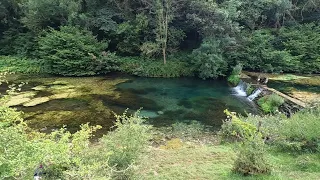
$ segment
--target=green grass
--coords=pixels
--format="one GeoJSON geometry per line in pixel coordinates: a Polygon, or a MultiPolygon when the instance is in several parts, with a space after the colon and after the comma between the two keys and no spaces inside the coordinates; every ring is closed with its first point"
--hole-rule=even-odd
{"type": "Polygon", "coordinates": [[[283,180],[298,179],[305,180],[320,179],[320,154],[308,154],[296,155],[269,150],[267,155],[268,159],[272,165],[272,173],[269,175],[247,176],[246,177],[232,172],[233,163],[236,157],[236,148],[234,148],[230,145],[209,145],[193,144],[185,142],[183,147],[179,149],[164,149],[152,147],[148,156],[146,156],[138,170],[140,176],[139,179],[176,180],[202,179],[233,180],[260,180],[283,180]]]}
{"type": "Polygon", "coordinates": [[[140,171],[142,174],[142,179],[208,179],[212,179],[212,177],[219,178],[225,177],[228,173],[228,172],[232,167],[233,158],[235,157],[235,154],[230,147],[224,146],[200,146],[186,145],[179,149],[165,150],[156,148],[152,148],[150,154],[146,159],[142,168],[140,171]]]}

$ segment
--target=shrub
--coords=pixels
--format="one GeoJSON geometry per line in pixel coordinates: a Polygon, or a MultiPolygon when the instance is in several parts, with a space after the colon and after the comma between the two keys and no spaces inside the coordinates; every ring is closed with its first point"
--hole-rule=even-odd
{"type": "Polygon", "coordinates": [[[243,143],[238,154],[233,167],[233,171],[244,175],[249,175],[266,174],[271,172],[271,167],[269,163],[267,162],[266,155],[265,145],[261,137],[257,136],[246,140],[243,143]]]}
{"type": "Polygon", "coordinates": [[[32,179],[35,169],[41,165],[44,167],[43,171],[45,177],[56,179],[64,177],[64,172],[72,167],[83,165],[78,162],[85,161],[87,157],[85,152],[89,151],[89,146],[88,148],[90,134],[96,129],[89,128],[89,125],[82,126],[82,130],[77,133],[84,138],[75,138],[71,134],[63,129],[54,132],[48,135],[39,134],[34,132],[30,134],[27,130],[27,127],[22,124],[0,129],[0,178],[3,179],[9,178],[28,179],[32,179]],[[73,144],[69,144],[71,140],[73,144]]]}
{"type": "Polygon", "coordinates": [[[239,84],[240,80],[240,76],[238,75],[233,75],[233,74],[229,76],[227,80],[228,80],[228,82],[235,86],[239,84]]]}
{"type": "Polygon", "coordinates": [[[284,119],[279,126],[279,130],[278,132],[281,138],[278,142],[278,144],[282,149],[285,148],[290,150],[294,149],[299,150],[315,152],[320,152],[320,133],[318,129],[320,125],[320,109],[318,106],[317,108],[309,109],[304,110],[295,114],[289,119],[284,119]],[[293,144],[296,148],[291,148],[293,144]]]}
{"type": "Polygon", "coordinates": [[[227,116],[227,120],[224,121],[223,124],[219,133],[223,140],[228,141],[235,141],[244,140],[253,137],[257,132],[257,127],[251,123],[245,122],[240,119],[234,114],[230,112],[227,110],[224,111],[227,116]]]}
{"type": "Polygon", "coordinates": [[[259,99],[258,102],[259,105],[265,113],[274,113],[278,110],[279,106],[283,104],[284,103],[284,99],[276,94],[273,93],[273,94],[265,96],[259,99]]]}
{"type": "Polygon", "coordinates": [[[247,83],[246,91],[247,95],[248,95],[252,94],[255,89],[252,85],[251,83],[247,83]]]}
{"type": "Polygon", "coordinates": [[[228,63],[227,62],[224,58],[223,56],[223,52],[220,46],[221,46],[221,42],[216,40],[212,38],[208,38],[210,39],[207,39],[202,43],[200,47],[192,52],[192,57],[194,65],[196,68],[199,77],[204,79],[211,78],[216,78],[220,76],[225,76],[225,75],[227,71],[227,67],[228,63]]]}
{"type": "Polygon", "coordinates": [[[20,73],[29,74],[46,73],[48,69],[45,65],[44,61],[38,60],[34,60],[23,58],[16,57],[10,56],[0,56],[0,72],[11,72],[20,73]]]}
{"type": "Polygon", "coordinates": [[[240,75],[242,71],[242,66],[243,65],[240,64],[236,65],[233,69],[231,74],[228,78],[228,82],[235,86],[239,84],[240,80],[240,75]]]}
{"type": "MultiPolygon", "coordinates": [[[[43,36],[39,38],[39,54],[40,58],[46,62],[50,68],[50,73],[55,74],[67,76],[75,76],[94,75],[98,73],[102,66],[108,66],[108,61],[101,60],[101,54],[104,49],[106,44],[98,42],[92,34],[88,31],[82,30],[76,27],[66,26],[60,27],[60,31],[52,29],[47,32],[43,36]]],[[[113,59],[113,56],[109,57],[113,59]]]]}
{"type": "Polygon", "coordinates": [[[120,71],[128,73],[134,75],[145,77],[166,77],[164,78],[172,77],[176,77],[193,76],[194,71],[193,67],[190,67],[188,63],[184,62],[176,61],[169,61],[165,64],[161,61],[150,60],[146,59],[141,59],[137,57],[131,57],[129,58],[121,58],[121,60],[120,71]]]}
{"type": "Polygon", "coordinates": [[[270,115],[265,116],[261,117],[256,115],[250,115],[247,117],[241,117],[242,120],[255,126],[258,127],[259,131],[265,139],[268,139],[268,143],[275,145],[282,151],[301,152],[305,151],[310,152],[320,152],[320,132],[317,130],[320,125],[320,112],[319,107],[308,109],[302,110],[294,114],[289,118],[282,114],[270,115]]]}
{"type": "Polygon", "coordinates": [[[121,115],[116,115],[115,130],[111,132],[106,136],[102,137],[101,142],[103,147],[111,152],[108,163],[110,167],[114,168],[115,175],[117,178],[124,179],[128,178],[131,174],[132,166],[138,159],[142,154],[148,144],[148,140],[151,139],[150,126],[144,125],[145,119],[139,116],[139,111],[130,116],[126,116],[127,110],[121,115]]]}
{"type": "Polygon", "coordinates": [[[268,115],[264,116],[248,114],[248,116],[246,117],[240,117],[241,120],[247,123],[249,123],[255,126],[256,127],[263,138],[268,139],[268,142],[272,142],[279,138],[279,132],[278,134],[279,129],[279,125],[284,118],[288,118],[286,116],[282,114],[268,115]]]}

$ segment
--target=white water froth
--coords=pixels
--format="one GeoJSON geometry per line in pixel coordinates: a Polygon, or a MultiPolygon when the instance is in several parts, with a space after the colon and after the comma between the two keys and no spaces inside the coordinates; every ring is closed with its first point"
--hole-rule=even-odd
{"type": "Polygon", "coordinates": [[[241,80],[237,86],[233,88],[233,91],[236,93],[233,95],[242,96],[247,96],[246,89],[246,83],[242,81],[241,80]]]}
{"type": "Polygon", "coordinates": [[[262,89],[259,88],[255,90],[248,98],[251,102],[252,101],[261,94],[262,90],[262,89]]]}

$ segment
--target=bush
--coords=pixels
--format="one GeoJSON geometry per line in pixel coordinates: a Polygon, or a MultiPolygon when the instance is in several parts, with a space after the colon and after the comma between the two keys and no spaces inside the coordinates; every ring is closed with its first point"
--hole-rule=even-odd
{"type": "Polygon", "coordinates": [[[137,57],[132,57],[128,58],[122,58],[121,61],[120,70],[123,72],[128,73],[134,75],[145,77],[163,77],[167,78],[172,77],[176,77],[193,76],[194,70],[189,64],[185,62],[175,61],[169,61],[165,64],[161,61],[150,60],[146,59],[141,59],[137,57]]]}
{"type": "Polygon", "coordinates": [[[250,123],[243,121],[236,116],[237,115],[230,112],[227,110],[224,111],[227,116],[227,118],[223,123],[223,124],[219,133],[223,140],[228,141],[238,141],[247,139],[253,137],[257,132],[257,127],[254,125],[250,123]]]}
{"type": "Polygon", "coordinates": [[[266,155],[265,145],[261,137],[257,136],[246,140],[243,143],[238,154],[233,167],[233,171],[237,173],[239,173],[243,175],[250,175],[267,174],[271,172],[271,167],[269,163],[267,162],[266,155]]]}
{"type": "Polygon", "coordinates": [[[258,127],[259,131],[264,138],[268,140],[267,142],[274,145],[283,151],[298,152],[320,152],[320,132],[317,130],[320,125],[320,111],[319,107],[315,107],[310,109],[308,108],[294,114],[288,119],[284,114],[270,115],[265,116],[261,117],[256,115],[250,115],[247,117],[241,117],[241,121],[242,120],[255,126],[258,127]]]}
{"type": "MultiPolygon", "coordinates": [[[[108,61],[103,61],[104,58],[101,59],[101,54],[107,44],[98,42],[92,34],[88,31],[82,30],[76,27],[66,26],[60,27],[60,31],[52,29],[39,38],[39,55],[41,59],[45,61],[48,65],[50,69],[50,73],[55,74],[67,76],[75,76],[94,75],[98,73],[102,66],[109,66],[108,61]]],[[[114,57],[112,54],[109,59],[114,57]]],[[[111,54],[106,54],[107,56],[111,54]]],[[[104,69],[108,70],[109,68],[104,69]]]]}
{"type": "Polygon", "coordinates": [[[45,73],[48,71],[48,67],[46,67],[44,61],[40,60],[34,60],[23,58],[16,57],[10,56],[0,56],[0,72],[10,72],[28,74],[32,74],[45,73]]]}
{"type": "Polygon", "coordinates": [[[194,65],[196,68],[199,77],[203,79],[212,78],[217,78],[220,76],[225,76],[226,73],[228,69],[227,67],[228,65],[227,61],[224,59],[220,41],[218,41],[212,38],[208,38],[210,39],[207,39],[202,43],[200,47],[192,52],[192,57],[194,65]]]}
{"type": "Polygon", "coordinates": [[[240,76],[238,75],[233,75],[233,74],[229,76],[227,80],[228,80],[228,82],[235,86],[239,84],[240,80],[240,76]]]}
{"type": "Polygon", "coordinates": [[[251,83],[247,83],[246,91],[247,95],[248,95],[252,94],[255,89],[252,85],[251,83]]]}
{"type": "MultiPolygon", "coordinates": [[[[42,173],[45,173],[44,177],[50,177],[54,179],[62,178],[66,170],[77,167],[87,165],[78,162],[86,161],[87,156],[85,152],[89,152],[89,146],[88,148],[90,134],[96,129],[89,128],[89,125],[82,126],[82,130],[78,132],[78,135],[73,136],[68,132],[63,129],[54,132],[48,135],[33,133],[29,134],[30,130],[26,131],[27,127],[21,124],[10,127],[0,129],[0,151],[3,153],[0,153],[0,178],[3,179],[9,178],[28,179],[32,178],[35,170],[41,165],[43,165],[42,173]],[[84,138],[74,138],[77,136],[81,136],[84,138]],[[72,144],[69,144],[71,140],[72,144]]],[[[100,165],[104,163],[100,161],[100,165]]],[[[101,159],[104,156],[100,156],[101,159]]]]}
{"type": "Polygon", "coordinates": [[[274,94],[268,95],[263,97],[258,100],[258,104],[262,109],[265,113],[276,113],[274,112],[278,111],[279,106],[280,106],[284,103],[284,99],[276,94],[272,93],[274,94]]]}
{"type": "Polygon", "coordinates": [[[246,117],[240,117],[241,120],[247,123],[249,123],[255,126],[256,127],[263,138],[268,139],[268,142],[272,142],[279,138],[279,126],[282,120],[288,117],[282,114],[270,115],[263,116],[257,115],[248,114],[248,116],[246,117]]]}
{"type": "Polygon", "coordinates": [[[297,150],[301,150],[311,152],[320,152],[320,133],[318,129],[320,125],[320,109],[318,106],[317,108],[304,110],[295,114],[289,119],[284,119],[279,126],[279,134],[281,138],[279,139],[278,144],[283,150],[283,148],[291,150],[293,149],[297,150]],[[294,144],[295,148],[291,148],[294,144]]]}
{"type": "Polygon", "coordinates": [[[111,152],[108,163],[110,167],[115,169],[115,175],[119,179],[127,179],[131,174],[132,166],[138,159],[142,154],[148,144],[148,140],[151,139],[150,126],[144,125],[145,119],[139,116],[139,111],[130,116],[126,116],[127,110],[121,115],[116,115],[115,130],[111,132],[106,136],[102,137],[101,142],[103,147],[111,152]]]}

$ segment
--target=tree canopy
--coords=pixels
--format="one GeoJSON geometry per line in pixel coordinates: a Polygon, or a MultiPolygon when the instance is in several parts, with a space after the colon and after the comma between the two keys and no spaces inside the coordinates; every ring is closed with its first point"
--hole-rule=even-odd
{"type": "MultiPolygon", "coordinates": [[[[98,51],[112,52],[121,57],[141,56],[141,64],[150,59],[156,59],[165,63],[169,61],[182,61],[200,71],[205,70],[210,66],[216,69],[225,69],[229,71],[238,63],[243,64],[244,69],[271,72],[298,72],[319,73],[319,67],[320,51],[316,44],[311,42],[318,42],[319,36],[320,2],[312,0],[171,0],[58,0],[2,0],[0,4],[0,54],[22,56],[34,59],[40,59],[41,46],[45,43],[43,39],[43,34],[54,33],[63,30],[65,26],[76,28],[75,32],[86,30],[99,41],[106,42],[110,45],[98,51]],[[205,46],[216,47],[203,51],[205,46]],[[178,55],[187,54],[183,60],[178,55]],[[212,56],[213,61],[203,57],[212,56]]],[[[47,42],[48,49],[56,47],[50,47],[51,42],[47,42]]],[[[88,54],[84,59],[91,58],[88,54]]],[[[62,44],[60,48],[66,48],[62,44]]],[[[76,52],[82,49],[76,48],[76,52]]],[[[201,76],[201,73],[193,72],[201,76]]],[[[92,50],[91,54],[97,53],[92,50]]],[[[217,73],[221,75],[226,73],[217,73]]]]}

